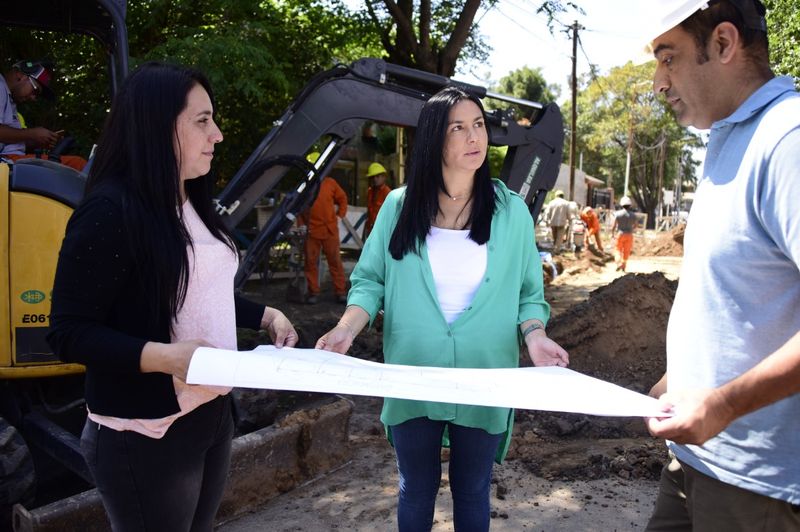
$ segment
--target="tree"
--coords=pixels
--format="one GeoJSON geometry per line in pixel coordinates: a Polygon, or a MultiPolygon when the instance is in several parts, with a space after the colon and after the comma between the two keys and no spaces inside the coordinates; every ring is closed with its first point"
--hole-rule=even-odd
{"type": "Polygon", "coordinates": [[[796,84],[800,85],[800,19],[797,15],[797,0],[764,0],[767,8],[767,16],[771,61],[777,74],[791,75],[795,78],[796,84]]]}
{"type": "MultiPolygon", "coordinates": [[[[511,72],[500,80],[493,90],[499,93],[544,104],[554,102],[560,94],[560,87],[556,84],[548,84],[544,77],[540,68],[532,68],[525,66],[511,72]]],[[[513,105],[517,118],[531,118],[532,110],[513,105]]],[[[491,108],[494,104],[492,100],[487,100],[487,107],[491,108]]]]}
{"type": "MultiPolygon", "coordinates": [[[[502,94],[545,104],[555,101],[561,91],[557,84],[548,84],[544,78],[540,68],[531,69],[528,65],[511,72],[500,80],[493,90],[502,94]]],[[[487,109],[506,108],[512,109],[517,119],[531,119],[536,111],[531,109],[516,105],[510,105],[487,98],[484,103],[487,109]]],[[[503,161],[507,152],[507,146],[490,146],[488,155],[490,162],[491,176],[499,176],[503,161]]]]}
{"type": "Polygon", "coordinates": [[[700,140],[677,123],[663,100],[652,93],[652,78],[654,63],[638,66],[631,63],[612,69],[607,76],[595,78],[578,94],[578,153],[583,152],[584,168],[590,175],[605,176],[618,196],[623,194],[627,151],[631,152],[629,193],[643,211],[649,213],[649,221],[655,222],[660,188],[670,188],[678,175],[691,176],[696,163],[691,156],[690,147],[700,146],[700,140]]]}
{"type": "MultiPolygon", "coordinates": [[[[405,0],[365,0],[365,20],[369,21],[379,37],[389,62],[451,77],[455,72],[458,61],[467,58],[479,61],[486,60],[489,50],[481,38],[474,21],[479,8],[491,9],[498,0],[405,0]]],[[[562,0],[542,0],[537,11],[546,14],[551,21],[558,14],[564,12],[569,8],[578,9],[575,3],[562,0]]]]}
{"type": "MultiPolygon", "coordinates": [[[[208,76],[214,86],[218,116],[226,140],[219,147],[216,167],[222,184],[233,175],[299,91],[314,75],[338,62],[348,63],[360,57],[381,54],[378,38],[355,19],[340,0],[198,0],[190,3],[177,0],[127,0],[127,21],[131,68],[148,60],[162,60],[196,67],[208,76]]],[[[60,35],[16,29],[0,34],[0,44],[17,58],[50,56],[57,64],[56,86],[59,97],[57,105],[28,105],[22,110],[29,122],[67,131],[78,139],[77,152],[86,156],[97,139],[110,103],[105,51],[86,36],[60,35]]]]}
{"type": "Polygon", "coordinates": [[[294,97],[314,75],[338,62],[348,63],[360,57],[379,53],[380,48],[376,37],[350,16],[346,7],[338,1],[296,0],[285,2],[274,0],[255,2],[251,0],[201,0],[194,2],[182,2],[178,0],[138,0],[129,3],[130,46],[133,64],[152,59],[168,60],[195,66],[207,74],[214,88],[221,127],[227,138],[219,147],[220,156],[217,168],[222,182],[227,181],[261,140],[294,97]]]}

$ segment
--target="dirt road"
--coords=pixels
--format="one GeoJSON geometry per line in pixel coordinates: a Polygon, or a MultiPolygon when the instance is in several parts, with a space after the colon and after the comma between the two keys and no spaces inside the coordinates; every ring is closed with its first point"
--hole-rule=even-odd
{"type": "MultiPolygon", "coordinates": [[[[548,531],[625,531],[642,529],[649,516],[657,489],[657,475],[665,454],[663,443],[648,436],[640,420],[608,420],[586,416],[518,412],[513,448],[504,464],[495,466],[491,502],[493,531],[535,530],[548,531]]],[[[386,441],[378,417],[381,400],[376,398],[350,397],[355,406],[351,427],[352,461],[330,474],[272,500],[259,511],[218,527],[221,532],[267,531],[320,531],[337,530],[360,531],[396,530],[397,476],[392,449],[386,441]]],[[[546,291],[555,316],[574,311],[574,305],[586,301],[590,292],[605,286],[604,305],[612,305],[615,297],[630,297],[624,290],[640,292],[642,298],[660,299],[666,282],[677,279],[681,258],[633,256],[627,273],[663,272],[663,277],[627,276],[614,270],[613,263],[595,268],[582,268],[579,262],[571,263],[546,291]],[[607,287],[617,279],[616,288],[607,287]]],[[[434,532],[452,531],[452,510],[445,462],[442,486],[437,500],[434,532]]],[[[363,334],[361,348],[366,352],[379,351],[378,339],[363,334]]],[[[595,364],[609,375],[627,379],[623,371],[595,364]]],[[[656,324],[662,323],[665,303],[661,298],[658,304],[656,324]]],[[[335,309],[319,308],[319,312],[334,319],[337,313],[335,309]]],[[[649,386],[649,375],[634,385],[641,390],[649,386]]],[[[661,360],[663,345],[658,344],[651,358],[661,360]]]]}

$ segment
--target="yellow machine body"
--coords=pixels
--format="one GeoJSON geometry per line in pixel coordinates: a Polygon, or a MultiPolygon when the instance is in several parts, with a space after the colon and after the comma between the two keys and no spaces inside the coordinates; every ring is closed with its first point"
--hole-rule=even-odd
{"type": "Polygon", "coordinates": [[[39,378],[83,372],[82,365],[61,363],[51,351],[45,339],[48,328],[53,284],[58,255],[67,222],[72,212],[72,208],[57,200],[38,193],[12,190],[9,165],[0,163],[0,273],[0,324],[0,378],[39,378]]]}

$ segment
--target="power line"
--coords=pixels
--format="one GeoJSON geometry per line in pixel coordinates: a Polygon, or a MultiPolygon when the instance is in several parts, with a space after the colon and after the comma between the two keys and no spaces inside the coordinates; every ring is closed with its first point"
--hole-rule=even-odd
{"type": "MultiPolygon", "coordinates": [[[[546,41],[546,40],[539,36],[539,34],[533,31],[529,28],[522,24],[515,18],[503,12],[503,10],[498,6],[494,7],[500,15],[512,22],[517,26],[540,42],[547,45],[552,48],[554,43],[546,41]]],[[[556,49],[553,50],[560,55],[565,55],[563,56],[570,57],[562,52],[561,52],[556,49]]]]}

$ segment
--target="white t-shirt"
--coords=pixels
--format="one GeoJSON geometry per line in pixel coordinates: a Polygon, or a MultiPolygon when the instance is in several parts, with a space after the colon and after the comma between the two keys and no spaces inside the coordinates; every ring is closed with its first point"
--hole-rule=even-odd
{"type": "Polygon", "coordinates": [[[427,251],[440,307],[448,324],[452,324],[472,302],[486,272],[487,260],[487,252],[486,245],[479,245],[469,238],[469,230],[454,230],[432,227],[426,239],[427,251]]]}

